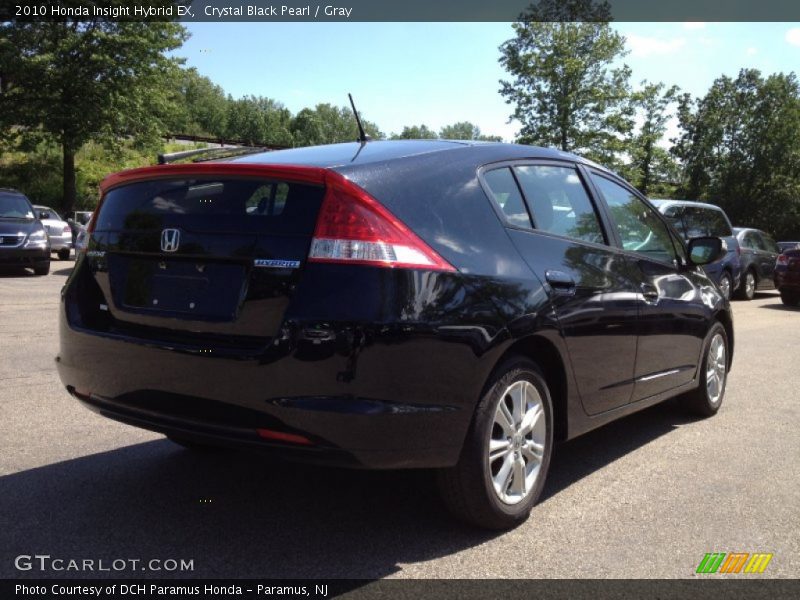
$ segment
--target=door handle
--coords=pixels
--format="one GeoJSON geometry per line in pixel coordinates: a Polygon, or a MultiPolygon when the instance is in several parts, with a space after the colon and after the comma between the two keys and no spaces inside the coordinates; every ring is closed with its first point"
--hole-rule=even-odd
{"type": "Polygon", "coordinates": [[[546,280],[556,294],[561,295],[574,296],[576,289],[576,285],[572,276],[565,272],[554,270],[547,270],[545,273],[546,280]]]}
{"type": "Polygon", "coordinates": [[[657,288],[651,284],[647,283],[642,283],[640,287],[644,298],[646,302],[653,303],[657,302],[659,298],[659,292],[657,288]]]}

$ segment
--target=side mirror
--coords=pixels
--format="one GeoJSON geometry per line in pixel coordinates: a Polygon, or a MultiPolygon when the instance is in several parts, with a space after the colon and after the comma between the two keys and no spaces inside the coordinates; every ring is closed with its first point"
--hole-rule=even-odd
{"type": "Polygon", "coordinates": [[[693,265],[702,266],[713,262],[719,259],[727,253],[727,248],[724,240],[717,237],[699,237],[688,240],[688,248],[689,260],[693,265]]]}

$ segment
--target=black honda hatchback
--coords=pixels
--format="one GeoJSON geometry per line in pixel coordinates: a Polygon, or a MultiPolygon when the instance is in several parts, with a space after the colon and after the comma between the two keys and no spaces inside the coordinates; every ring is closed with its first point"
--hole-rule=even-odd
{"type": "Polygon", "coordinates": [[[543,488],[555,441],[572,438],[617,418],[679,395],[691,410],[708,417],[721,406],[734,342],[730,306],[700,267],[724,253],[719,238],[698,238],[685,243],[639,193],[605,168],[567,153],[520,145],[427,141],[385,141],[302,148],[221,160],[151,167],[114,174],[104,181],[102,201],[91,222],[89,241],[63,291],[58,368],[67,391],[103,416],[162,433],[182,445],[247,447],[306,461],[365,468],[436,468],[444,501],[461,518],[486,528],[507,528],[524,521],[543,488]]]}

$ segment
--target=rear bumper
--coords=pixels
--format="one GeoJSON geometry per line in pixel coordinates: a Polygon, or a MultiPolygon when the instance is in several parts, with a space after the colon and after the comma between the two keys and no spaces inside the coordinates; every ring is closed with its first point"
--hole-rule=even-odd
{"type": "Polygon", "coordinates": [[[49,237],[51,252],[55,252],[59,250],[65,249],[71,249],[73,246],[72,234],[65,236],[51,236],[49,237]]]}
{"type": "Polygon", "coordinates": [[[435,385],[425,394],[413,395],[410,377],[425,379],[446,377],[435,359],[411,342],[361,350],[359,371],[383,365],[382,372],[345,382],[337,375],[348,359],[334,356],[318,360],[285,356],[278,360],[224,356],[204,356],[177,349],[155,348],[147,344],[74,330],[66,321],[62,306],[60,355],[56,360],[60,378],[70,393],[99,414],[137,427],[213,444],[263,451],[288,459],[350,467],[375,469],[448,467],[457,462],[479,389],[461,406],[449,404],[435,385]],[[429,363],[432,372],[403,373],[398,380],[391,374],[399,361],[409,364],[408,352],[418,356],[418,364],[429,363]],[[260,437],[258,428],[306,437],[311,444],[278,442],[260,437]],[[373,378],[382,379],[382,393],[370,385],[373,378]]]}
{"type": "Polygon", "coordinates": [[[800,271],[776,270],[774,273],[774,280],[775,288],[780,291],[785,291],[800,292],[800,271]]]}

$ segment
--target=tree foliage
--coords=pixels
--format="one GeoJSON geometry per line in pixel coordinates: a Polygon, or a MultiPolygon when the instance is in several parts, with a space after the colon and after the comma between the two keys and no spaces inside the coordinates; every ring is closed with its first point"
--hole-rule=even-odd
{"type": "Polygon", "coordinates": [[[440,130],[439,137],[443,139],[483,141],[503,141],[499,136],[487,136],[482,134],[479,127],[468,121],[454,123],[451,125],[445,126],[440,130]]]}
{"type": "Polygon", "coordinates": [[[774,74],[764,78],[756,69],[742,69],[736,79],[724,75],[716,79],[704,97],[693,100],[687,95],[681,98],[678,114],[682,133],[672,151],[684,162],[684,193],[687,197],[704,199],[721,205],[735,224],[761,228],[779,237],[795,237],[800,235],[800,85],[795,74],[774,74]]]}
{"type": "Polygon", "coordinates": [[[512,117],[522,124],[519,142],[552,147],[579,153],[606,163],[614,162],[632,126],[631,111],[628,102],[630,70],[626,65],[614,68],[613,63],[626,54],[624,38],[609,27],[610,11],[608,3],[595,3],[590,0],[542,0],[528,8],[512,26],[516,36],[500,46],[500,62],[513,78],[501,81],[500,93],[515,107],[512,117]]]}
{"type": "Polygon", "coordinates": [[[69,212],[76,201],[75,155],[89,140],[100,140],[112,145],[121,137],[130,137],[143,142],[152,141],[168,129],[168,124],[177,118],[177,94],[174,86],[179,60],[165,56],[167,52],[180,47],[187,34],[181,25],[170,22],[120,22],[93,20],[52,22],[13,22],[0,24],[0,58],[3,65],[4,91],[0,98],[0,128],[15,142],[24,146],[50,137],[61,146],[63,162],[63,207],[69,212]]]}
{"type": "MultiPolygon", "coordinates": [[[[319,104],[313,109],[303,109],[292,120],[290,128],[295,146],[302,146],[356,141],[359,136],[357,124],[351,109],[347,107],[339,107],[326,103],[319,104]]],[[[381,139],[385,137],[376,124],[361,117],[362,124],[367,134],[373,139],[381,139]]]]}
{"type": "Polygon", "coordinates": [[[667,148],[661,145],[671,116],[670,107],[677,102],[678,86],[667,87],[664,83],[651,83],[643,81],[640,89],[631,94],[631,103],[641,120],[641,124],[638,129],[632,136],[626,149],[631,161],[624,175],[645,195],[654,194],[663,195],[672,191],[678,182],[680,174],[678,164],[667,148]]]}
{"type": "Polygon", "coordinates": [[[437,133],[423,124],[421,125],[405,126],[404,127],[400,134],[392,134],[391,139],[437,139],[437,133]]]}

